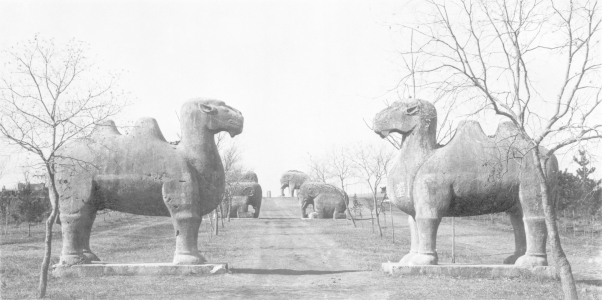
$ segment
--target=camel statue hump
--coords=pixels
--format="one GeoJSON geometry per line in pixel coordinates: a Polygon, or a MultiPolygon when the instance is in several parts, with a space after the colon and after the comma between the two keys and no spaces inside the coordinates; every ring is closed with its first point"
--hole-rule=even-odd
{"type": "Polygon", "coordinates": [[[136,122],[131,134],[132,138],[153,138],[158,139],[162,141],[166,141],[159,127],[157,121],[153,118],[147,117],[140,119],[136,122]]]}
{"type": "Polygon", "coordinates": [[[519,133],[518,129],[514,123],[510,121],[504,121],[499,124],[495,134],[496,138],[506,138],[511,136],[515,136],[519,133]]]}
{"type": "Polygon", "coordinates": [[[121,135],[116,126],[114,121],[110,120],[104,120],[106,121],[99,122],[94,128],[92,134],[92,138],[95,139],[101,138],[105,136],[121,135]]]}
{"type": "Polygon", "coordinates": [[[484,132],[479,122],[474,120],[464,120],[459,123],[456,134],[454,139],[467,140],[480,140],[488,138],[484,132]]]}

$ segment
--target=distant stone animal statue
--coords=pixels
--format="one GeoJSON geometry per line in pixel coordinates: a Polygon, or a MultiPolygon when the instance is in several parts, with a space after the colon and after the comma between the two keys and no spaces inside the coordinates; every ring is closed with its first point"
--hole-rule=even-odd
{"type": "Polygon", "coordinates": [[[176,244],[173,264],[201,264],[207,262],[198,250],[198,232],[202,216],[214,210],[220,202],[225,189],[225,176],[223,166],[214,139],[215,134],[226,130],[232,137],[242,132],[244,119],[239,111],[218,100],[192,99],[183,104],[180,115],[182,139],[177,146],[168,143],[163,136],[154,118],[139,119],[129,135],[121,135],[112,120],[97,125],[90,139],[77,140],[65,145],[57,157],[65,157],[59,163],[60,168],[56,176],[60,201],[60,218],[62,222],[63,243],[60,264],[67,265],[86,263],[100,260],[90,249],[90,232],[98,210],[107,209],[142,215],[171,217],[174,225],[176,244]]]}
{"type": "Polygon", "coordinates": [[[285,188],[289,187],[290,197],[294,197],[294,191],[299,189],[305,181],[309,181],[310,177],[306,174],[302,172],[294,170],[290,170],[283,173],[280,179],[281,193],[282,198],[286,195],[284,193],[285,188]]]}
{"type": "Polygon", "coordinates": [[[242,174],[240,182],[241,181],[251,181],[257,183],[258,183],[258,177],[256,173],[252,171],[248,171],[243,174],[242,174]]]}
{"type": "Polygon", "coordinates": [[[335,219],[340,218],[346,218],[345,212],[349,203],[349,199],[346,193],[341,189],[332,185],[318,182],[305,182],[301,187],[298,195],[299,203],[301,207],[301,218],[307,218],[308,216],[306,210],[309,205],[312,205],[313,211],[317,214],[316,218],[323,219],[331,218],[335,219]]]}
{"type": "Polygon", "coordinates": [[[232,196],[230,211],[230,217],[238,217],[240,213],[244,213],[245,217],[247,213],[249,205],[253,207],[254,211],[253,217],[258,218],[260,211],[262,200],[262,190],[261,186],[257,183],[252,181],[247,181],[245,182],[236,182],[230,185],[229,189],[232,196]]]}
{"type": "MultiPolygon", "coordinates": [[[[400,133],[403,137],[401,148],[388,172],[387,190],[389,198],[401,210],[410,215],[408,219],[411,235],[411,251],[401,259],[400,263],[410,265],[432,265],[438,263],[436,248],[436,233],[442,217],[459,217],[504,212],[508,214],[515,233],[515,253],[504,260],[505,264],[514,264],[520,266],[547,266],[546,247],[547,234],[540,196],[540,190],[530,146],[511,122],[501,123],[494,137],[486,137],[478,122],[469,121],[459,125],[456,134],[448,144],[442,147],[437,145],[436,138],[437,115],[435,107],[427,101],[411,99],[396,102],[376,115],[374,119],[374,131],[384,138],[391,132],[400,133]]],[[[549,186],[552,190],[556,184],[558,167],[556,158],[552,157],[545,164],[549,186]]]]}

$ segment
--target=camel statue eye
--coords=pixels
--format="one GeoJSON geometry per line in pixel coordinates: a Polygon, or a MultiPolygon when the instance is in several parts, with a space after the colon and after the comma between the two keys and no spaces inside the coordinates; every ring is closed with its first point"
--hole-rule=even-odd
{"type": "Polygon", "coordinates": [[[416,106],[408,107],[406,110],[406,114],[409,115],[414,115],[418,113],[419,109],[417,105],[416,106]]]}

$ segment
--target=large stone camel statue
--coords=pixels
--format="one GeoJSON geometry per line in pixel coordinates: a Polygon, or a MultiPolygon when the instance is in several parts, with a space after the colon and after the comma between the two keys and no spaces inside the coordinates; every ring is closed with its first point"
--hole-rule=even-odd
{"type": "MultiPolygon", "coordinates": [[[[438,263],[436,248],[436,233],[442,217],[458,217],[503,212],[509,214],[515,237],[515,253],[504,260],[504,263],[527,267],[547,265],[546,248],[547,234],[532,152],[528,142],[519,133],[516,127],[510,122],[501,123],[494,137],[486,137],[478,122],[470,121],[460,124],[455,135],[447,145],[441,147],[436,144],[437,116],[435,106],[424,100],[409,99],[396,102],[376,115],[374,119],[374,131],[384,138],[392,131],[402,134],[402,145],[388,172],[387,190],[392,201],[401,210],[408,214],[411,236],[411,250],[401,259],[400,264],[415,265],[432,265],[438,263]]],[[[549,188],[553,189],[556,182],[558,167],[556,158],[552,156],[545,164],[549,188]]]]}
{"type": "Polygon", "coordinates": [[[201,264],[207,262],[197,249],[199,227],[203,216],[215,209],[221,200],[225,187],[224,169],[213,136],[222,131],[227,131],[232,137],[242,132],[244,119],[239,111],[218,100],[193,99],[183,104],[181,111],[181,125],[182,141],[176,146],[168,143],[163,136],[154,118],[139,119],[129,135],[121,135],[111,120],[98,125],[89,139],[75,141],[66,145],[58,157],[65,157],[58,163],[61,167],[57,173],[57,178],[60,201],[60,217],[64,242],[59,264],[68,265],[87,263],[100,260],[90,249],[90,232],[98,210],[107,209],[142,215],[171,217],[175,231],[176,247],[173,264],[201,264]]]}

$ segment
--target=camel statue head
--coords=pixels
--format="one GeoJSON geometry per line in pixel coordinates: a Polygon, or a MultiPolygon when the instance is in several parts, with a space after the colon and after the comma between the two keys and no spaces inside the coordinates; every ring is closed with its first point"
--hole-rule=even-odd
{"type": "Polygon", "coordinates": [[[196,131],[207,131],[213,134],[216,134],[222,131],[226,131],[233,137],[241,133],[243,129],[244,118],[239,110],[227,105],[223,101],[208,99],[196,98],[198,99],[192,99],[183,104],[181,111],[182,121],[182,130],[189,129],[196,131]]]}
{"type": "Polygon", "coordinates": [[[436,109],[430,102],[416,99],[404,99],[393,103],[388,107],[377,114],[374,119],[373,124],[373,130],[383,138],[387,137],[392,132],[400,133],[404,140],[409,136],[414,134],[427,135],[431,135],[435,136],[437,123],[436,109]]]}

